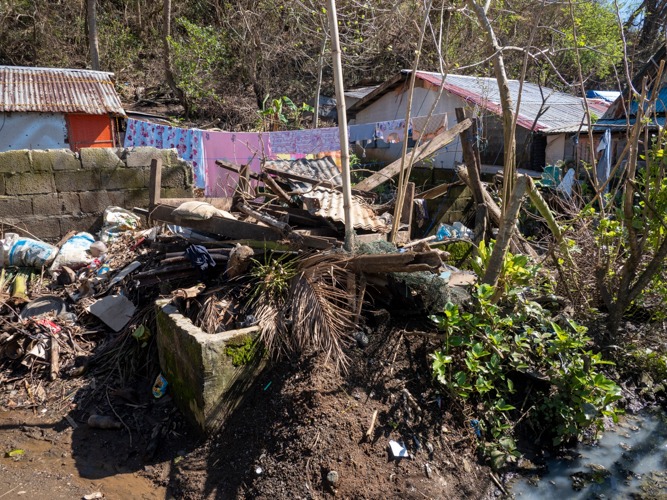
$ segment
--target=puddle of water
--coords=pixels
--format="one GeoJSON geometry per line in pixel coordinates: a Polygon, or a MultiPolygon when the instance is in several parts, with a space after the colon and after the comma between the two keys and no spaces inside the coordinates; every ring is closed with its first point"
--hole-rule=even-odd
{"type": "Polygon", "coordinates": [[[667,417],[661,413],[636,416],[628,416],[612,430],[605,431],[597,447],[581,445],[569,452],[569,459],[551,459],[547,461],[547,473],[541,476],[536,475],[518,480],[512,485],[511,490],[520,500],[581,500],[593,498],[607,499],[634,498],[667,498],[667,417]]]}

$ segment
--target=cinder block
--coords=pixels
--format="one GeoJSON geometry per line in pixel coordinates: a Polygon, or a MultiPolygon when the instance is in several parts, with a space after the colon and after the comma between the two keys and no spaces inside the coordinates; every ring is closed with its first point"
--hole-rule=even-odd
{"type": "Polygon", "coordinates": [[[250,355],[250,361],[243,365],[234,359],[234,352],[246,348],[248,339],[256,339],[259,332],[254,327],[214,334],[208,334],[193,325],[192,321],[183,316],[174,305],[163,299],[156,303],[157,319],[157,343],[161,370],[169,385],[170,394],[183,414],[202,434],[210,434],[218,430],[232,412],[248,397],[267,363],[260,349],[250,355]]]}
{"type": "Polygon", "coordinates": [[[77,193],[59,193],[58,196],[61,207],[62,213],[72,215],[79,215],[81,211],[79,196],[77,193]]]}
{"type": "Polygon", "coordinates": [[[144,173],[142,169],[120,168],[112,170],[105,170],[100,172],[101,178],[101,183],[104,188],[108,190],[133,189],[143,188],[145,184],[144,173]]]}
{"type": "Polygon", "coordinates": [[[124,207],[125,201],[125,193],[122,191],[109,191],[107,192],[109,199],[109,206],[124,207]]]}
{"type": "Polygon", "coordinates": [[[102,223],[102,216],[95,214],[84,214],[77,216],[62,216],[60,220],[60,227],[63,235],[67,234],[69,231],[86,232],[93,234],[97,233],[101,229],[102,223]]]}
{"type": "Polygon", "coordinates": [[[32,167],[33,171],[48,171],[57,170],[61,171],[68,170],[77,170],[81,168],[81,164],[77,154],[68,149],[55,149],[53,150],[45,150],[41,151],[35,150],[31,152],[32,162],[32,167]]]}
{"type": "Polygon", "coordinates": [[[124,193],[124,208],[131,210],[134,207],[139,207],[144,208],[148,207],[149,201],[149,190],[144,188],[140,189],[136,189],[126,190],[124,193]]]}
{"type": "MultiPolygon", "coordinates": [[[[187,169],[181,167],[170,167],[162,169],[162,173],[161,188],[187,188],[188,186],[192,186],[193,182],[189,182],[187,169]]],[[[146,169],[147,178],[145,179],[147,188],[150,180],[150,169],[146,169]]]]}
{"type": "Polygon", "coordinates": [[[158,158],[162,159],[163,167],[167,167],[172,166],[172,162],[178,159],[177,151],[174,149],[159,149],[152,147],[134,147],[132,148],[126,148],[122,157],[127,167],[131,168],[142,167],[150,167],[152,158],[158,158]]]}
{"type": "Polygon", "coordinates": [[[24,196],[24,197],[4,196],[0,198],[0,217],[21,217],[33,214],[32,203],[31,197],[24,196]]]}
{"type": "Polygon", "coordinates": [[[6,185],[5,189],[7,195],[15,195],[38,194],[55,192],[57,186],[54,182],[54,178],[52,173],[23,173],[11,175],[6,177],[6,185]]]}
{"type": "Polygon", "coordinates": [[[161,198],[194,198],[194,189],[191,187],[187,188],[161,188],[161,198]]]}
{"type": "Polygon", "coordinates": [[[80,193],[79,197],[81,205],[81,210],[86,213],[103,213],[106,208],[110,206],[122,206],[122,202],[124,201],[124,196],[122,192],[93,191],[95,192],[90,192],[80,193]],[[118,193],[120,193],[121,205],[117,205],[117,201],[119,201],[118,193]]]}
{"type": "Polygon", "coordinates": [[[92,170],[79,170],[77,171],[67,171],[55,172],[55,181],[58,192],[64,193],[67,192],[76,192],[101,190],[100,171],[92,170]]]}
{"type": "Polygon", "coordinates": [[[33,213],[36,215],[40,215],[49,216],[59,214],[62,212],[62,204],[58,195],[59,194],[52,194],[33,196],[33,213]]]}
{"type": "Polygon", "coordinates": [[[48,242],[59,240],[61,236],[59,216],[43,217],[45,216],[26,216],[18,218],[7,218],[2,221],[14,225],[11,230],[23,236],[31,237],[31,234],[39,237],[39,238],[48,242]]]}
{"type": "Polygon", "coordinates": [[[194,177],[193,168],[191,162],[182,159],[177,157],[172,160],[170,167],[173,168],[182,168],[185,173],[185,179],[186,187],[190,186],[194,184],[194,177]]]}
{"type": "Polygon", "coordinates": [[[30,171],[31,167],[30,150],[14,150],[0,153],[0,173],[18,173],[30,171]]]}
{"type": "Polygon", "coordinates": [[[81,162],[83,170],[96,170],[113,169],[124,166],[124,165],[120,158],[116,155],[115,150],[117,148],[82,148],[80,151],[81,162]]]}

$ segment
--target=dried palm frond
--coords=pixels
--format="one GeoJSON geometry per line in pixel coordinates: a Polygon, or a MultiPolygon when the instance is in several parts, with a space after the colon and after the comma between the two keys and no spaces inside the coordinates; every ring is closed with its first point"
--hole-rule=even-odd
{"type": "Polygon", "coordinates": [[[345,370],[349,361],[343,348],[356,327],[353,320],[355,313],[348,305],[349,298],[354,295],[347,288],[349,283],[355,283],[356,276],[345,269],[342,265],[347,259],[346,255],[334,254],[332,255],[317,255],[301,261],[299,265],[299,275],[293,280],[289,302],[291,306],[292,334],[288,337],[288,348],[298,352],[303,352],[310,349],[321,350],[326,353],[326,361],[332,360],[337,370],[345,370]]]}
{"type": "Polygon", "coordinates": [[[287,330],[284,313],[285,307],[285,300],[273,298],[265,293],[258,298],[254,305],[254,316],[258,321],[261,329],[259,341],[263,343],[265,348],[272,356],[277,357],[284,352],[285,347],[288,345],[286,338],[287,334],[287,330]]]}

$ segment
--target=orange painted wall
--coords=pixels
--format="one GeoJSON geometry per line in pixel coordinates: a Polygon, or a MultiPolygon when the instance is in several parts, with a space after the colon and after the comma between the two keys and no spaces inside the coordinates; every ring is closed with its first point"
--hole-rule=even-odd
{"type": "Polygon", "coordinates": [[[80,148],[91,147],[114,147],[112,118],[108,115],[67,114],[67,120],[70,150],[77,152],[80,148]]]}

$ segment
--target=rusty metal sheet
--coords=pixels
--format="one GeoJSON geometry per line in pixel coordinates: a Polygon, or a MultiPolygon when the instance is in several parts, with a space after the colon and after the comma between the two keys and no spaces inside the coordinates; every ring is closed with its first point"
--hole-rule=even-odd
{"type": "Polygon", "coordinates": [[[110,114],[126,116],[121,101],[114,87],[115,78],[113,73],[105,72],[73,69],[0,66],[0,112],[55,112],[97,114],[97,115],[110,114]]]}
{"type": "MultiPolygon", "coordinates": [[[[336,221],[345,222],[343,194],[336,190],[319,186],[307,193],[302,194],[302,198],[308,209],[311,214],[319,216],[328,217],[336,221]]],[[[352,196],[352,207],[353,227],[356,229],[362,229],[385,233],[390,230],[390,226],[382,219],[376,216],[374,211],[361,197],[352,196]]]]}

